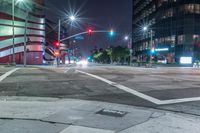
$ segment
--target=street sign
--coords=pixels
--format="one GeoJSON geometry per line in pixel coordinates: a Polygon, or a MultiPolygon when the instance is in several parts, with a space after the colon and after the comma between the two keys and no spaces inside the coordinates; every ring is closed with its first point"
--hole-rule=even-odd
{"type": "Polygon", "coordinates": [[[80,35],[78,36],[77,37],[76,35],[75,40],[84,40],[84,37],[80,35]]]}

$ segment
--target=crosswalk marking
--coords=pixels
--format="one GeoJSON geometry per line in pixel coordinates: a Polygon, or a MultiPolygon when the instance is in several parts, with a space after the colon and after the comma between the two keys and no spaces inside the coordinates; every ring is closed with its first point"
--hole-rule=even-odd
{"type": "Polygon", "coordinates": [[[114,131],[106,130],[102,129],[92,128],[80,126],[69,126],[69,127],[60,132],[61,133],[114,133],[114,131]]]}
{"type": "Polygon", "coordinates": [[[132,94],[148,101],[158,105],[162,105],[173,104],[180,103],[191,102],[200,101],[200,97],[194,97],[188,98],[176,99],[164,100],[160,100],[155,98],[142,93],[135,90],[127,87],[123,85],[113,82],[104,78],[100,77],[96,75],[81,71],[77,70],[76,70],[77,72],[88,75],[89,76],[93,77],[100,80],[117,88],[132,94]]]}
{"type": "Polygon", "coordinates": [[[21,68],[15,68],[7,72],[1,76],[0,77],[0,82],[1,82],[10,75],[16,71],[20,69],[21,68]]]}

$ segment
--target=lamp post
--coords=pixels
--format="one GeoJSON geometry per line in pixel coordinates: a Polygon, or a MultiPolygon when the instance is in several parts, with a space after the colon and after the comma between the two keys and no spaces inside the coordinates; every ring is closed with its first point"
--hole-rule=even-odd
{"type": "MultiPolygon", "coordinates": [[[[150,30],[150,43],[149,47],[150,51],[150,58],[149,62],[150,60],[150,66],[152,63],[152,56],[151,51],[153,44],[153,32],[151,28],[150,30]]],[[[143,31],[148,33],[149,31],[147,26],[144,26],[143,29],[143,31]]]]}
{"type": "Polygon", "coordinates": [[[26,67],[27,62],[26,58],[27,59],[26,57],[27,53],[27,46],[26,48],[27,44],[27,29],[28,15],[29,14],[28,10],[26,10],[26,14],[25,23],[24,38],[24,67],[26,67]]]}
{"type": "Polygon", "coordinates": [[[15,65],[16,64],[15,59],[15,0],[12,0],[12,28],[13,36],[12,49],[12,57],[13,65],[15,65]]]}
{"type": "Polygon", "coordinates": [[[128,48],[130,53],[130,57],[129,64],[131,67],[132,63],[132,51],[133,53],[132,46],[132,40],[129,36],[125,36],[124,39],[124,40],[128,42],[128,48]]]}
{"type": "MultiPolygon", "coordinates": [[[[66,20],[63,20],[59,19],[58,22],[58,42],[60,45],[61,39],[60,40],[61,31],[61,23],[64,23],[66,20]]],[[[72,22],[76,21],[76,17],[73,15],[69,16],[68,19],[66,19],[72,22]]],[[[58,61],[58,57],[56,57],[57,65],[58,67],[59,62],[58,61]]]]}
{"type": "MultiPolygon", "coordinates": [[[[15,0],[12,0],[12,32],[13,36],[12,49],[12,57],[13,65],[16,65],[15,52],[15,0]]],[[[26,49],[25,51],[26,45],[26,40],[28,39],[24,39],[24,66],[26,66],[26,49]]],[[[27,17],[26,15],[25,25],[24,38],[26,38],[27,23],[28,11],[27,12],[27,17]]],[[[21,2],[25,0],[17,0],[17,2],[21,2]]]]}
{"type": "MultiPolygon", "coordinates": [[[[61,21],[63,20],[59,19],[58,22],[58,43],[60,43],[60,39],[61,29],[61,21]]],[[[73,15],[72,14],[69,18],[70,21],[72,22],[76,21],[76,17],[73,15]]],[[[63,24],[65,21],[64,19],[64,21],[63,24]]]]}

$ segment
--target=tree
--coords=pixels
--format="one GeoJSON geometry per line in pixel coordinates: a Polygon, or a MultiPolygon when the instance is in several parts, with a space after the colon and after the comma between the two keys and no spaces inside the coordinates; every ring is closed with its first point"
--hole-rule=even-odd
{"type": "Polygon", "coordinates": [[[109,48],[107,48],[106,50],[108,57],[109,55],[110,62],[112,65],[113,61],[113,48],[111,47],[109,48]]]}
{"type": "Polygon", "coordinates": [[[106,49],[99,49],[99,51],[96,51],[92,53],[92,56],[95,62],[102,63],[113,63],[113,61],[115,61],[119,63],[122,62],[120,63],[124,63],[130,55],[129,49],[125,47],[119,46],[115,47],[111,47],[106,49]]]}
{"type": "Polygon", "coordinates": [[[116,62],[120,63],[120,61],[124,61],[122,62],[126,61],[127,57],[129,57],[130,53],[128,48],[120,46],[118,46],[114,48],[113,51],[113,58],[116,62]]]}
{"type": "Polygon", "coordinates": [[[93,55],[93,57],[95,61],[96,62],[100,62],[100,58],[102,54],[101,52],[95,52],[93,55]]]}

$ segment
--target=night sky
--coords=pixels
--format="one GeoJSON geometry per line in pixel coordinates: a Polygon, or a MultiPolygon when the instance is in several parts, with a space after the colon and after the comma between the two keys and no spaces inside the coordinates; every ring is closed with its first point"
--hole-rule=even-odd
{"type": "Polygon", "coordinates": [[[87,35],[84,36],[85,39],[81,41],[76,41],[77,47],[79,47],[81,51],[84,56],[88,56],[90,54],[90,50],[94,48],[95,46],[99,48],[103,48],[107,47],[111,45],[124,45],[124,46],[128,43],[123,40],[123,36],[127,34],[131,34],[132,28],[131,29],[132,23],[132,0],[46,0],[46,17],[51,20],[57,22],[59,17],[60,18],[64,18],[69,11],[72,10],[75,12],[79,11],[78,13],[79,17],[81,20],[77,26],[78,27],[71,28],[70,34],[71,33],[72,34],[84,31],[88,28],[86,27],[93,27],[95,31],[96,30],[108,30],[112,28],[116,31],[116,35],[114,37],[110,38],[108,34],[96,33],[94,34],[90,37],[87,35]]]}

